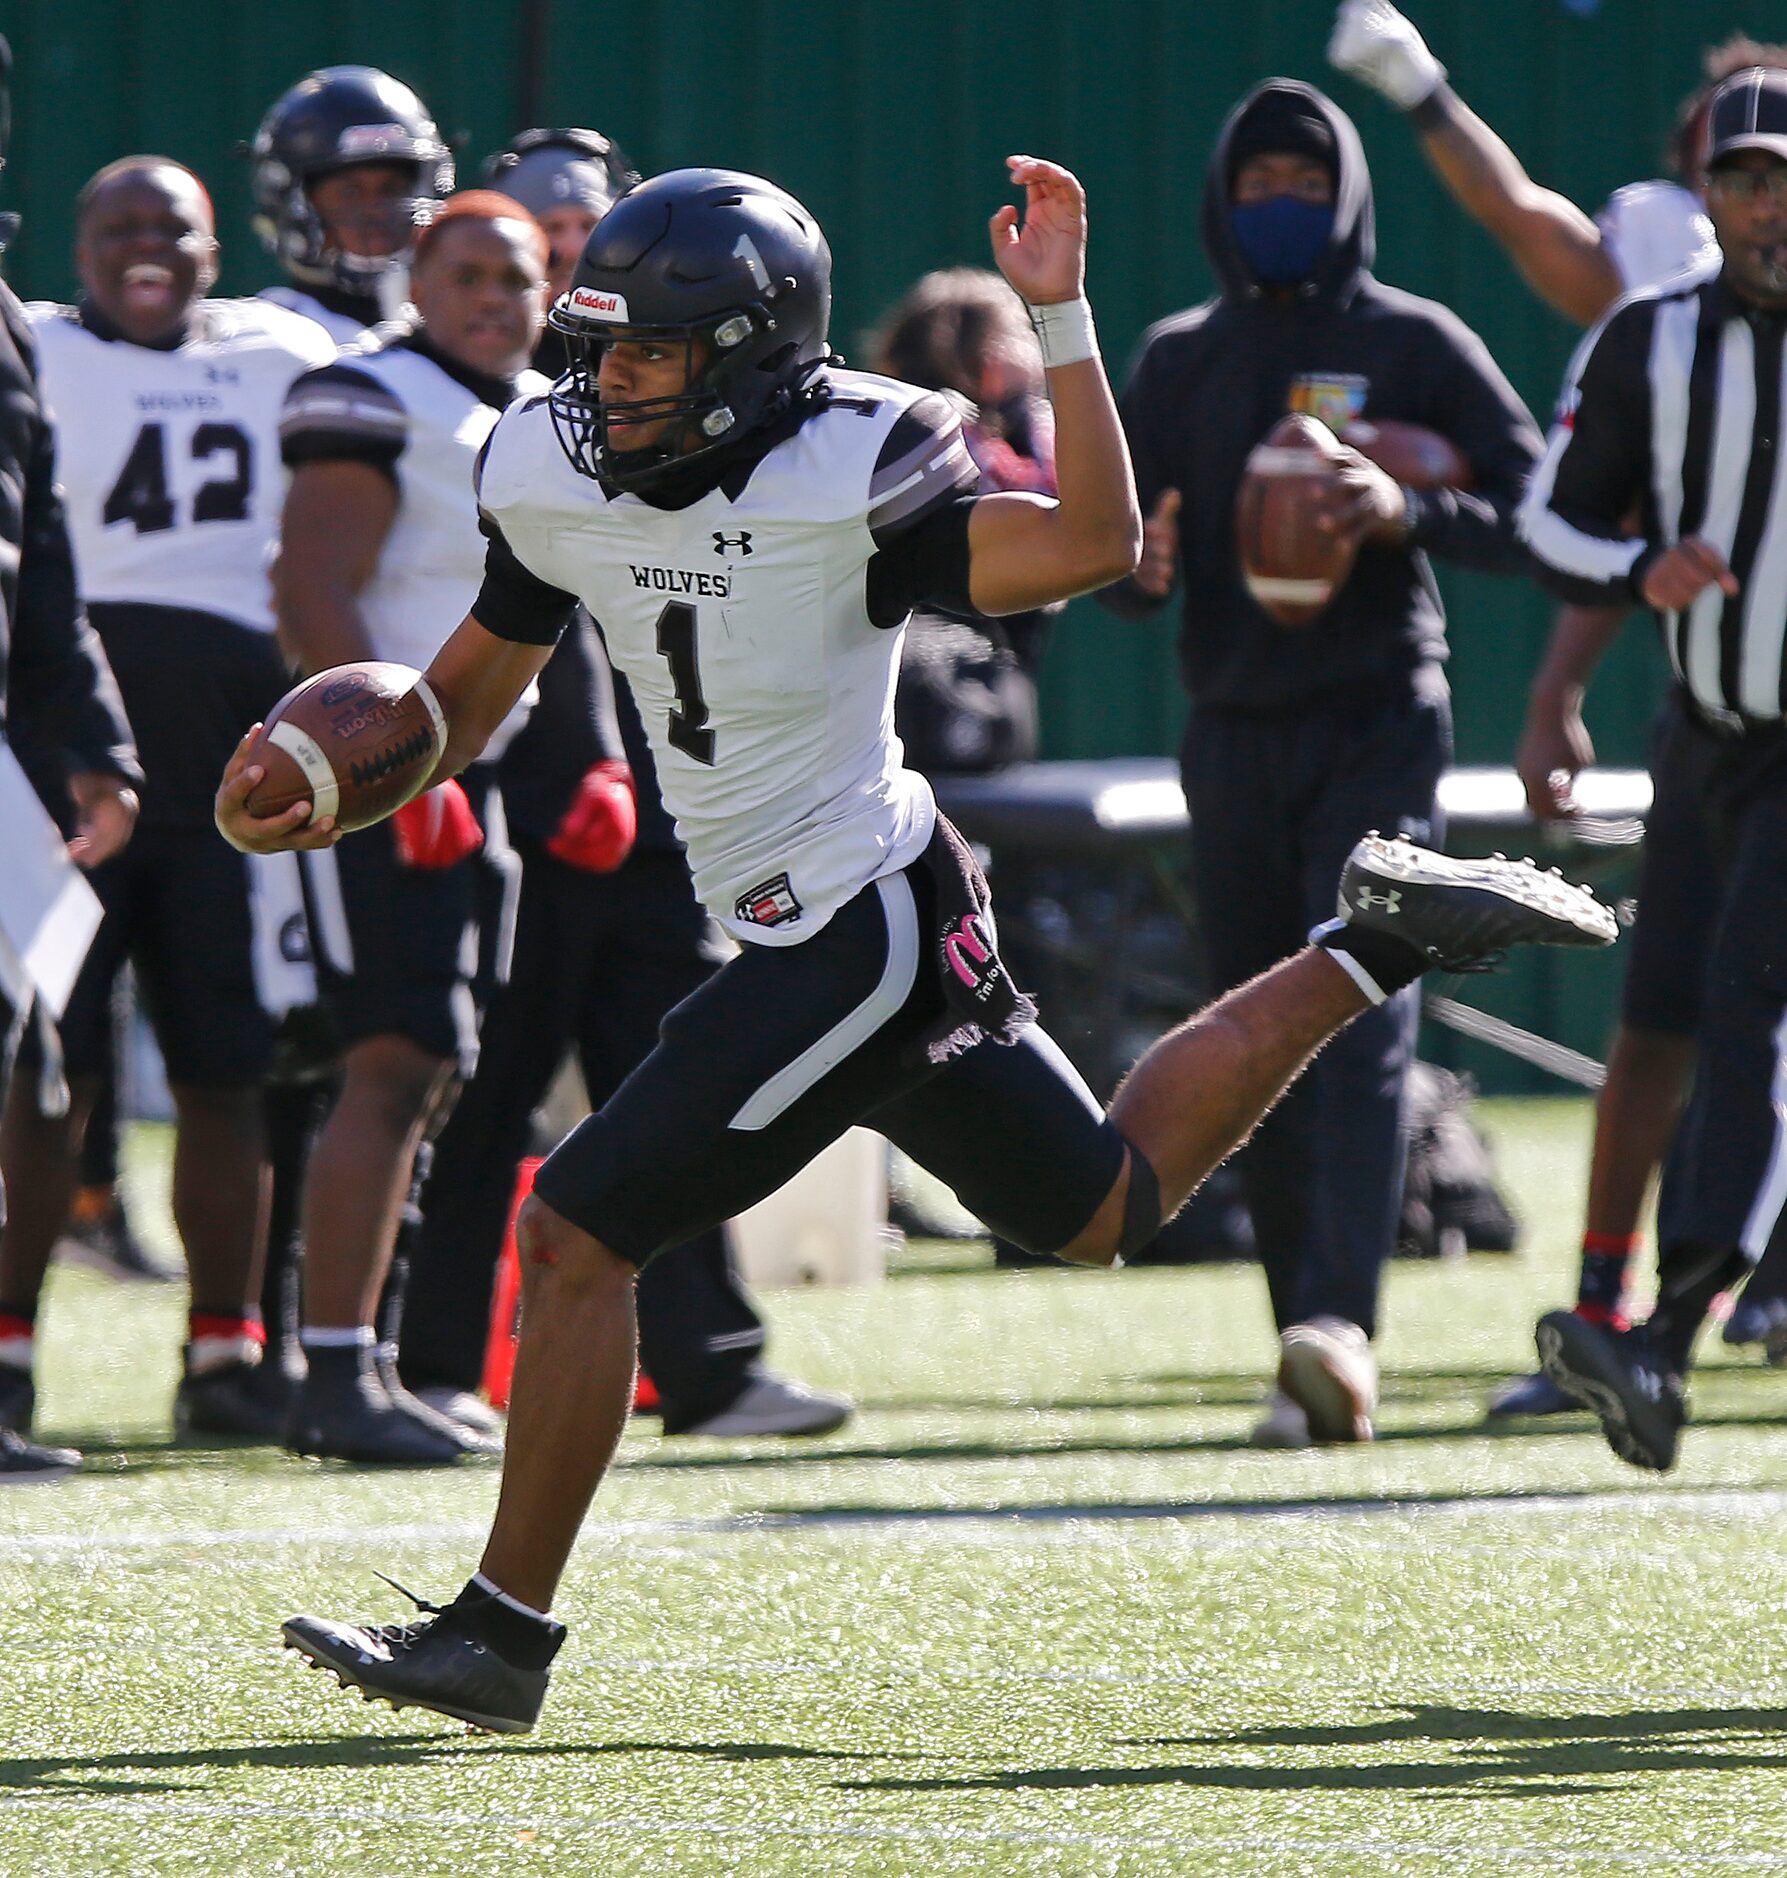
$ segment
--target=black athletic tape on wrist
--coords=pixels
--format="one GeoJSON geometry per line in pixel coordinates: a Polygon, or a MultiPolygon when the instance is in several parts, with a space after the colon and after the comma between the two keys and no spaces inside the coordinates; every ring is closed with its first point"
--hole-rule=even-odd
{"type": "Polygon", "coordinates": [[[1157,1235],[1163,1223],[1158,1178],[1146,1156],[1132,1143],[1126,1143],[1129,1156],[1129,1177],[1118,1251],[1120,1257],[1125,1257],[1141,1249],[1157,1235]]]}

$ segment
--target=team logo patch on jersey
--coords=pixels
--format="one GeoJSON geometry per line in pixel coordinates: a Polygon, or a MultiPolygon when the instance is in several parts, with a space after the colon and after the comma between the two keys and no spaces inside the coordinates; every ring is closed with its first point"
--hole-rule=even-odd
{"type": "Polygon", "coordinates": [[[731,536],[719,531],[713,531],[714,553],[723,557],[733,554],[741,554],[747,558],[753,553],[751,531],[745,530],[731,536]]]}
{"type": "Polygon", "coordinates": [[[1361,374],[1302,374],[1292,380],[1288,402],[1289,412],[1311,416],[1323,423],[1338,434],[1363,415],[1369,392],[1369,379],[1361,374]]]}
{"type": "Polygon", "coordinates": [[[793,890],[787,873],[783,872],[747,891],[735,903],[735,917],[741,921],[774,928],[799,918],[803,908],[793,890]]]}

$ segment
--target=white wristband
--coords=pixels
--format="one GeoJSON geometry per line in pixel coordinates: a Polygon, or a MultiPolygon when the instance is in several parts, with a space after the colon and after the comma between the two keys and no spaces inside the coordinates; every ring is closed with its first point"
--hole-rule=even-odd
{"type": "Polygon", "coordinates": [[[1045,368],[1053,368],[1099,358],[1099,352],[1089,302],[1082,296],[1072,301],[1028,306],[1027,311],[1039,344],[1045,368]]]}

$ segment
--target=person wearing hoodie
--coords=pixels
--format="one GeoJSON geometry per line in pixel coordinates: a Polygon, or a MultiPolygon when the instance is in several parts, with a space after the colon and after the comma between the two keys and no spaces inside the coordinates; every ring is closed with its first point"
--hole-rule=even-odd
{"type": "MultiPolygon", "coordinates": [[[[1214,990],[1236,987],[1297,949],[1311,926],[1333,914],[1331,882],[1345,853],[1368,829],[1438,839],[1437,783],[1452,753],[1444,615],[1428,555],[1507,575],[1526,569],[1512,516],[1540,446],[1536,426],[1479,338],[1448,309],[1377,281],[1370,173],[1352,120],[1315,87],[1276,77],[1255,88],[1228,116],[1210,159],[1202,211],[1203,237],[1220,285],[1212,300],[1155,324],[1137,350],[1121,405],[1147,528],[1140,568],[1101,597],[1133,618],[1158,610],[1182,575],[1181,670],[1192,701],[1181,757],[1191,821],[1192,882],[1214,990]],[[1446,436],[1471,466],[1473,488],[1406,489],[1356,451],[1346,449],[1326,521],[1359,546],[1352,572],[1312,628],[1288,633],[1255,604],[1242,580],[1232,515],[1247,456],[1285,413],[1303,411],[1342,431],[1357,420],[1417,422],[1446,436]]],[[[1243,1165],[1280,1343],[1278,1386],[1254,1440],[1269,1447],[1370,1439],[1376,1403],[1375,1333],[1381,1267],[1393,1244],[1403,1174],[1402,1101],[1418,1017],[1414,991],[1388,998],[1334,1043],[1260,1127],[1243,1165]]]]}

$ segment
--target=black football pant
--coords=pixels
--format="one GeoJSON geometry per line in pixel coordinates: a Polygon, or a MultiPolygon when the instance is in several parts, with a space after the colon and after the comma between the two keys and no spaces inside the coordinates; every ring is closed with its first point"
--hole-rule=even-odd
{"type": "Polygon", "coordinates": [[[1731,733],[1696,722],[1689,733],[1703,744],[1705,802],[1712,849],[1699,873],[1698,890],[1714,898],[1715,923],[1702,995],[1695,1083],[1665,1169],[1659,1199],[1659,1296],[1650,1327],[1671,1366],[1684,1370],[1711,1297],[1766,1257],[1775,1274],[1787,1249],[1787,918],[1787,728],[1731,733]]]}
{"type": "MultiPolygon", "coordinates": [[[[1300,949],[1311,926],[1334,915],[1341,868],[1354,843],[1372,829],[1431,843],[1437,838],[1437,787],[1452,750],[1449,702],[1436,673],[1425,694],[1269,714],[1195,710],[1187,726],[1181,761],[1191,824],[1192,888],[1213,991],[1231,990],[1300,949]]],[[[1404,1175],[1403,1096],[1418,1023],[1418,992],[1412,987],[1362,1016],[1327,1044],[1260,1127],[1238,1160],[1277,1327],[1332,1314],[1375,1334],[1381,1270],[1395,1243],[1404,1175]]]]}
{"type": "MultiPolygon", "coordinates": [[[[411,1388],[440,1384],[476,1389],[482,1374],[495,1270],[519,1164],[529,1145],[531,1119],[569,1048],[576,1047],[590,1100],[599,1108],[656,1043],[662,1017],[715,971],[726,954],[693,894],[681,853],[638,852],[611,876],[593,875],[561,863],[534,843],[516,841],[524,869],[512,971],[485,1016],[478,1066],[435,1145],[434,1167],[422,1196],[423,1224],[414,1246],[399,1348],[400,1373],[411,1388]]],[[[734,1270],[724,1228],[716,1228],[657,1258],[640,1275],[637,1298],[641,1361],[660,1392],[667,1433],[693,1425],[730,1406],[762,1350],[765,1331],[734,1270]]]]}

